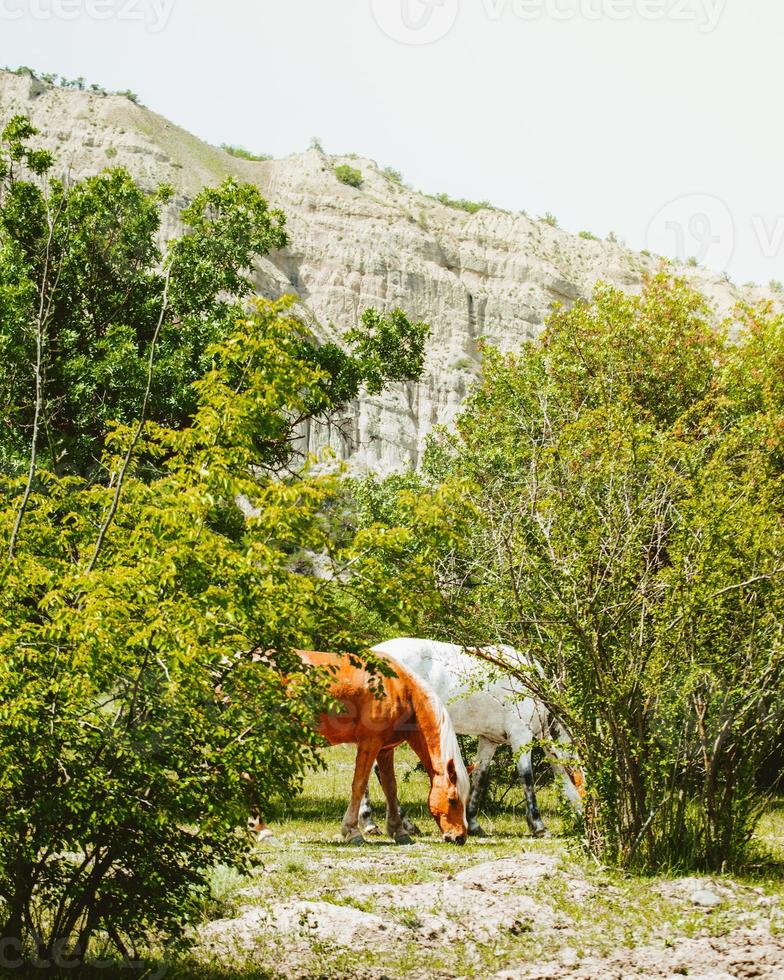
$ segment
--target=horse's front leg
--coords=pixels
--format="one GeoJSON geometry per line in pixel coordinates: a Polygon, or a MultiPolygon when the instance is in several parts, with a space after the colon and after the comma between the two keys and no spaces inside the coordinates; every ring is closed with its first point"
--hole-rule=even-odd
{"type": "Polygon", "coordinates": [[[359,825],[359,816],[361,801],[366,790],[370,773],[375,759],[381,747],[381,740],[375,740],[361,743],[358,746],[351,797],[341,828],[344,839],[353,845],[361,845],[364,841],[359,825]]]}
{"type": "Polygon", "coordinates": [[[394,748],[384,750],[379,754],[377,762],[377,771],[387,803],[387,833],[398,845],[408,845],[414,843],[405,828],[398,799],[396,779],[394,769],[394,748]]]}

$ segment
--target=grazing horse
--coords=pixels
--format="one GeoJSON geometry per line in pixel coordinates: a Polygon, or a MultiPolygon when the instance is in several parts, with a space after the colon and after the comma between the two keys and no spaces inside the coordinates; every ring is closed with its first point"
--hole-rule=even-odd
{"type": "MultiPolygon", "coordinates": [[[[460,646],[426,640],[399,638],[375,646],[374,652],[393,658],[430,685],[447,705],[457,733],[479,737],[479,746],[471,777],[471,792],[467,812],[469,835],[484,836],[477,817],[489,782],[489,768],[497,748],[505,743],[511,746],[526,797],[528,826],[534,835],[541,836],[547,832],[538,807],[534,786],[531,753],[534,742],[542,745],[555,774],[561,780],[565,794],[576,811],[581,812],[584,782],[581,770],[568,764],[570,740],[565,731],[542,703],[530,695],[519,681],[509,676],[488,680],[477,659],[460,646]]],[[[366,786],[359,818],[367,833],[376,833],[366,786]]],[[[416,832],[415,826],[404,820],[408,832],[416,832]]]]}
{"type": "MultiPolygon", "coordinates": [[[[382,654],[395,676],[383,677],[353,664],[348,656],[325,653],[299,652],[303,661],[327,672],[330,696],[343,707],[338,714],[321,714],[317,731],[332,745],[351,743],[358,747],[350,802],[342,823],[343,838],[355,846],[364,843],[359,824],[360,805],[373,764],[377,760],[379,778],[387,801],[387,832],[398,845],[412,843],[404,827],[398,801],[394,767],[394,749],[406,741],[420,758],[430,778],[429,808],[446,843],[465,844],[467,832],[466,813],[470,783],[450,716],[437,694],[422,680],[391,658],[382,654]]],[[[261,837],[270,836],[269,830],[258,821],[253,827],[261,837]]]]}

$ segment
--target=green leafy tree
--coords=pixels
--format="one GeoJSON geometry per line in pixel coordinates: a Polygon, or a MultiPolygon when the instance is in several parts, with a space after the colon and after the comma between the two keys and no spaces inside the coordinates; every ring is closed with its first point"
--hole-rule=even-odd
{"type": "Polygon", "coordinates": [[[464,503],[474,525],[467,544],[450,557],[459,588],[445,589],[450,608],[442,628],[460,642],[503,641],[537,659],[544,672],[532,670],[525,659],[501,650],[493,663],[521,677],[570,728],[591,789],[586,812],[590,845],[605,859],[644,869],[678,866],[718,868],[743,856],[764,799],[756,789],[756,773],[780,742],[784,657],[784,549],[781,454],[784,406],[781,396],[782,320],[767,309],[740,311],[736,343],[726,340],[704,300],[681,281],[662,274],[648,280],[640,297],[601,285],[592,302],[554,313],[540,342],[528,345],[519,357],[484,349],[484,377],[457,423],[456,436],[440,435],[429,456],[432,477],[472,481],[464,503]]]}
{"type": "Polygon", "coordinates": [[[293,299],[239,303],[253,256],[283,241],[283,220],[252,189],[231,182],[200,193],[185,212],[186,233],[161,252],[154,243],[165,193],[146,197],[124,172],[110,172],[68,188],[44,181],[52,160],[28,146],[35,131],[22,119],[4,131],[1,283],[5,360],[17,380],[5,376],[0,481],[0,779],[6,804],[0,817],[0,932],[22,958],[84,960],[98,944],[131,961],[156,944],[178,938],[202,905],[210,871],[217,863],[242,870],[253,858],[248,837],[240,831],[249,810],[296,791],[306,768],[319,763],[313,721],[328,705],[322,676],[303,666],[293,650],[311,647],[358,653],[365,642],[356,627],[357,609],[401,625],[436,594],[428,540],[438,523],[438,500],[412,500],[407,525],[394,531],[374,526],[333,533],[340,488],[334,478],[291,475],[300,423],[327,421],[361,390],[419,376],[426,327],[395,311],[387,317],[372,313],[347,337],[347,349],[323,347],[292,313],[293,299]],[[64,466],[62,446],[84,465],[64,466]],[[414,538],[426,544],[406,562],[414,538]],[[322,577],[306,572],[317,558],[322,577]]]}
{"type": "Polygon", "coordinates": [[[41,436],[39,452],[59,472],[88,473],[96,468],[109,421],[129,421],[137,410],[145,384],[151,345],[155,337],[159,385],[150,393],[149,417],[176,427],[188,422],[195,407],[193,384],[207,366],[206,349],[238,314],[240,301],[251,293],[249,274],[257,257],[286,244],[283,214],[271,210],[255,188],[230,180],[199,193],[181,215],[186,231],[162,253],[159,245],[162,211],[173,195],[168,187],[151,194],[144,192],[124,169],[114,169],[70,185],[49,178],[51,155],[28,148],[35,131],[24,118],[16,117],[0,137],[0,353],[3,359],[0,394],[5,431],[3,464],[12,467],[24,460],[36,419],[41,436]],[[30,367],[43,358],[48,363],[37,390],[30,367]]]}
{"type": "MultiPolygon", "coordinates": [[[[413,534],[425,541],[439,511],[436,503],[413,503],[411,526],[394,532],[369,526],[334,542],[328,515],[339,488],[333,478],[258,479],[259,450],[293,439],[292,422],[322,402],[326,372],[302,353],[303,329],[282,304],[259,303],[257,311],[208,352],[212,365],[197,383],[194,422],[179,431],[149,422],[138,442],[136,429],[118,424],[109,437],[106,484],[42,472],[19,533],[15,557],[0,566],[2,783],[7,805],[0,823],[0,897],[4,937],[18,938],[22,952],[50,959],[58,948],[81,958],[99,932],[125,957],[136,959],[152,936],[178,936],[203,899],[206,877],[216,862],[243,869],[252,858],[248,840],[238,831],[251,807],[297,791],[305,767],[317,764],[316,713],[327,706],[321,680],[290,652],[302,648],[362,649],[350,610],[366,609],[388,621],[404,624],[435,589],[427,549],[405,563],[413,534]],[[331,574],[320,579],[301,573],[301,555],[318,555],[331,574]],[[162,460],[159,478],[146,480],[137,460],[148,455],[162,460]],[[233,503],[242,495],[255,515],[246,521],[233,503]]],[[[6,540],[18,515],[20,480],[2,478],[1,532],[6,540]]]]}

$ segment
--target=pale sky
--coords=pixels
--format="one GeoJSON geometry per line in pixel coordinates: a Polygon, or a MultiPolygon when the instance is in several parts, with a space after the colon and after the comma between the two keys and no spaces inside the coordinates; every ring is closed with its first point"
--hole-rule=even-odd
{"type": "Polygon", "coordinates": [[[474,199],[537,215],[550,210],[565,229],[605,235],[612,229],[633,248],[698,257],[707,267],[729,272],[738,282],[784,280],[784,127],[782,123],[784,2],[769,0],[0,0],[0,64],[27,66],[137,92],[145,104],[212,143],[229,142],[278,156],[302,150],[318,135],[329,153],[355,152],[396,168],[418,189],[474,199]]]}

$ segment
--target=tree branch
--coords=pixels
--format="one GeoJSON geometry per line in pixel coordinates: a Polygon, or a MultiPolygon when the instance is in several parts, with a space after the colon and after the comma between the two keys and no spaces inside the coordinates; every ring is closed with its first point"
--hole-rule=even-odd
{"type": "Polygon", "coordinates": [[[118,477],[111,505],[99,533],[90,562],[86,572],[91,573],[95,568],[108,532],[117,512],[124,481],[128,469],[135,449],[141,437],[146,421],[146,417],[151,393],[155,358],[159,336],[162,328],[168,306],[168,299],[171,274],[170,268],[166,275],[159,319],[151,342],[146,387],[140,415],[135,432],[126,452],[118,477]]]}

